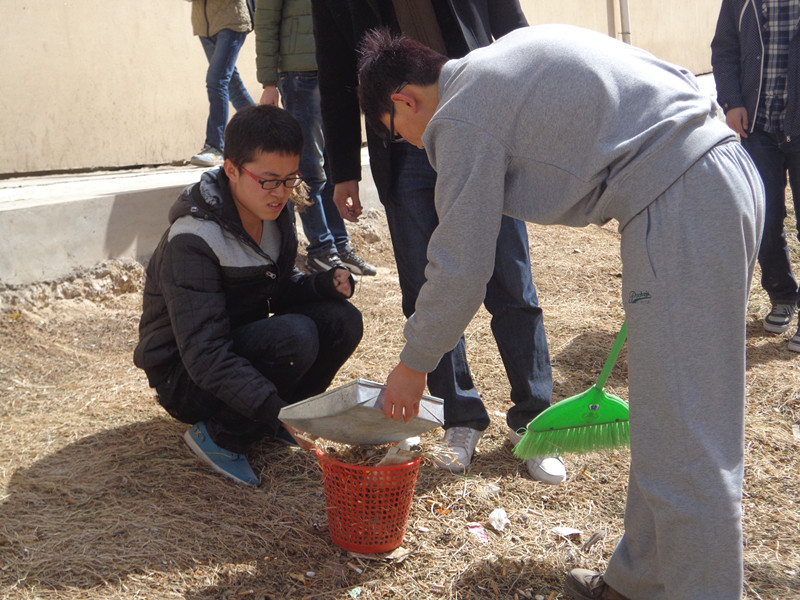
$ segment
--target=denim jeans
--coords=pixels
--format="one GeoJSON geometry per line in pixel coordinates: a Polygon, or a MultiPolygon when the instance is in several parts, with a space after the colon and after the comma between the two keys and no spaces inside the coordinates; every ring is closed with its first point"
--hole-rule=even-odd
{"type": "MultiPolygon", "coordinates": [[[[292,306],[287,313],[276,315],[239,327],[231,333],[233,353],[245,358],[267,379],[276,387],[278,396],[290,404],[324,392],[328,387],[340,368],[356,348],[363,334],[362,314],[351,304],[343,300],[322,300],[292,306]]],[[[276,419],[271,422],[256,422],[243,415],[240,407],[226,404],[194,383],[182,363],[178,363],[166,381],[156,387],[159,402],[175,419],[191,424],[205,420],[210,435],[217,444],[231,451],[244,453],[249,445],[266,436],[275,434],[280,424],[276,419]]]]}
{"type": "MultiPolygon", "coordinates": [[[[504,216],[498,238],[494,273],[487,286],[484,305],[491,316],[491,327],[511,388],[512,406],[506,417],[507,425],[516,430],[525,426],[540,412],[549,407],[552,394],[552,374],[542,314],[531,275],[527,231],[524,223],[504,216]]],[[[392,192],[390,200],[384,204],[395,256],[402,296],[402,308],[406,317],[413,314],[418,293],[425,280],[424,270],[427,264],[427,247],[430,236],[439,223],[434,204],[435,171],[430,165],[425,152],[406,143],[392,144],[392,192]]],[[[427,376],[430,393],[444,400],[445,429],[456,426],[485,430],[489,423],[489,416],[475,388],[467,361],[465,342],[463,335],[454,350],[443,356],[436,369],[427,376]]]]}
{"type": "MultiPolygon", "coordinates": [[[[796,303],[800,297],[797,281],[793,274],[784,226],[784,222],[787,215],[785,193],[787,177],[792,190],[795,214],[800,216],[800,138],[788,140],[783,136],[756,130],[741,141],[757,167],[764,183],[766,203],[766,212],[763,236],[758,258],[762,273],[761,284],[772,302],[783,302],[796,303]]],[[[800,240],[800,222],[796,222],[797,235],[800,240]]]]}
{"type": "Polygon", "coordinates": [[[316,72],[283,72],[279,74],[278,88],[281,95],[284,108],[296,118],[300,124],[303,132],[304,143],[299,168],[305,182],[310,187],[309,198],[315,203],[299,213],[304,232],[309,242],[306,253],[310,256],[328,256],[335,253],[346,253],[351,249],[349,244],[350,240],[345,224],[333,200],[333,189],[324,155],[324,139],[320,106],[320,95],[316,72]]]}
{"type": "Polygon", "coordinates": [[[209,114],[207,122],[205,143],[222,151],[224,144],[224,130],[228,120],[229,101],[238,110],[254,103],[245,86],[235,66],[240,49],[246,38],[246,33],[223,29],[213,36],[209,37],[200,36],[200,40],[208,60],[209,65],[206,76],[206,85],[209,103],[209,114]]]}

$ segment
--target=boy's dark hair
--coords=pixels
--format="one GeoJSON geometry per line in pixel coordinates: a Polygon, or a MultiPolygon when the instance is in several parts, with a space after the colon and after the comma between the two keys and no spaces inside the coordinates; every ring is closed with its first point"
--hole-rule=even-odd
{"type": "Polygon", "coordinates": [[[394,34],[387,28],[372,29],[364,36],[359,48],[359,98],[366,122],[376,133],[386,132],[386,128],[380,122],[381,116],[390,112],[392,108],[391,94],[404,83],[426,86],[437,83],[442,66],[449,59],[422,44],[401,35],[394,34]]]}
{"type": "Polygon", "coordinates": [[[237,167],[254,160],[258,152],[272,152],[284,155],[301,155],[303,143],[302,131],[298,122],[288,111],[272,105],[254,105],[239,110],[232,118],[224,131],[224,158],[230,159],[237,167]]]}

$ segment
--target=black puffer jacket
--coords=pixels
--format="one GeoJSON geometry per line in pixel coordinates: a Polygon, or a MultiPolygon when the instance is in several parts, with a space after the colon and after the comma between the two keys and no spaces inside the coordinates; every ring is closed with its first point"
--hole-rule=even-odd
{"type": "MultiPolygon", "coordinates": [[[[367,31],[377,27],[388,27],[399,30],[391,1],[384,0],[312,0],[312,8],[322,114],[325,131],[326,153],[331,161],[333,183],[361,179],[361,125],[357,86],[358,47],[367,31]]],[[[450,21],[440,24],[444,29],[445,38],[452,36],[459,37],[461,52],[448,52],[450,58],[460,58],[465,52],[489,45],[493,40],[528,24],[518,0],[435,0],[434,4],[450,16],[450,21]]],[[[376,133],[367,127],[367,134],[371,171],[381,202],[389,202],[392,177],[390,151],[376,133]]]]}
{"type": "Polygon", "coordinates": [[[185,189],[169,212],[170,228],[166,231],[148,264],[143,300],[143,312],[139,326],[140,341],[134,353],[134,363],[145,371],[153,388],[167,377],[178,361],[182,360],[193,381],[236,410],[258,422],[273,422],[285,402],[278,397],[275,386],[245,359],[233,353],[230,332],[240,326],[287,310],[294,304],[326,298],[344,298],[334,287],[332,270],[312,275],[304,275],[295,266],[297,247],[294,212],[290,203],[279,215],[277,222],[282,238],[279,259],[275,262],[244,231],[230,192],[227,175],[220,168],[205,172],[200,182],[185,189]]]}

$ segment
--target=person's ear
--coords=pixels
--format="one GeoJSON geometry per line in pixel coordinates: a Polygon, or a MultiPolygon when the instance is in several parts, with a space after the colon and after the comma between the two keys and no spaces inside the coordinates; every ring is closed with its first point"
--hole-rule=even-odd
{"type": "Polygon", "coordinates": [[[223,165],[223,169],[229,180],[233,181],[237,180],[239,174],[239,170],[229,158],[225,158],[223,165]]]}
{"type": "Polygon", "coordinates": [[[400,102],[409,107],[414,113],[418,112],[418,101],[416,97],[412,92],[407,94],[405,89],[400,92],[393,93],[390,97],[393,102],[400,102]]]}

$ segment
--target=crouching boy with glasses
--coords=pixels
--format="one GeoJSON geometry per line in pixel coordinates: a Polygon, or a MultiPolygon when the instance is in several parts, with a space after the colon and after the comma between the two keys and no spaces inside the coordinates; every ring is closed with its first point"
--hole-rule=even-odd
{"type": "Polygon", "coordinates": [[[295,446],[294,430],[277,420],[282,407],[325,391],[344,362],[356,348],[362,336],[362,314],[346,300],[353,295],[354,281],[348,270],[341,267],[307,276],[295,268],[297,244],[293,203],[303,203],[302,182],[298,168],[303,140],[299,124],[287,111],[270,105],[259,105],[238,111],[225,130],[224,164],[203,174],[199,182],[185,189],[169,212],[169,226],[148,264],[139,331],[140,337],[133,362],[145,371],[161,405],[176,419],[191,425],[183,437],[192,452],[218,472],[238,482],[255,486],[260,484],[245,455],[250,445],[266,436],[295,446]]]}

